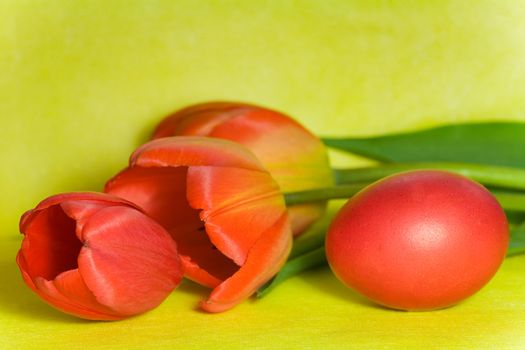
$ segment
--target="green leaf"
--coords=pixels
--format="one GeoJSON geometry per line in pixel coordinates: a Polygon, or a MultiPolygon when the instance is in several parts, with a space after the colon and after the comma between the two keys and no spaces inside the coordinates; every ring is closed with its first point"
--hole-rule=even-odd
{"type": "Polygon", "coordinates": [[[350,152],[384,162],[415,162],[430,161],[461,162],[518,167],[525,168],[525,123],[515,122],[490,122],[491,123],[456,124],[443,126],[420,131],[365,138],[324,138],[323,140],[327,146],[350,152]]]}
{"type": "MultiPolygon", "coordinates": [[[[337,185],[357,185],[370,182],[401,172],[426,169],[441,170],[457,173],[470,178],[492,188],[504,188],[507,190],[525,190],[525,169],[514,167],[464,163],[442,162],[410,162],[408,163],[383,163],[376,166],[359,168],[333,169],[333,174],[336,181],[337,185]]],[[[301,196],[297,193],[292,196],[292,203],[297,204],[298,200],[301,196]]],[[[310,198],[321,199],[319,195],[315,196],[310,193],[310,198]]],[[[337,190],[331,190],[331,192],[337,192],[337,190]]]]}

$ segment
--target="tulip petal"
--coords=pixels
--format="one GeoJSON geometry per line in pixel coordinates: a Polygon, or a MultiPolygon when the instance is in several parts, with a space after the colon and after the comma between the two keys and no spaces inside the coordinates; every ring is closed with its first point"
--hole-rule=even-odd
{"type": "Polygon", "coordinates": [[[106,184],[106,191],[130,200],[138,205],[151,217],[161,224],[172,236],[177,243],[177,247],[188,277],[200,283],[213,288],[239,268],[234,263],[215,248],[204,231],[204,224],[199,217],[199,211],[190,207],[186,198],[186,183],[187,167],[153,167],[145,168],[136,166],[123,171],[106,184]]]}
{"type": "MultiPolygon", "coordinates": [[[[334,186],[326,150],[321,141],[298,123],[280,113],[265,109],[253,109],[227,120],[214,128],[208,135],[212,137],[227,139],[243,144],[252,151],[268,170],[284,192],[290,192],[334,186]]],[[[303,204],[301,208],[291,207],[289,213],[295,235],[301,233],[324,213],[326,202],[303,204]]]]}
{"type": "MultiPolygon", "coordinates": [[[[21,248],[17,255],[16,261],[21,270],[22,276],[26,284],[37,294],[51,305],[59,310],[79,317],[96,320],[112,320],[121,319],[123,316],[114,315],[111,310],[99,305],[91,309],[82,304],[73,301],[59,292],[52,282],[48,281],[41,277],[36,277],[34,281],[27,271],[30,270],[21,248]],[[104,310],[103,312],[99,312],[96,310],[104,310]]],[[[90,300],[88,304],[92,304],[94,297],[92,295],[85,298],[90,300]]],[[[78,294],[83,295],[90,293],[87,288],[78,294]]],[[[66,273],[61,273],[57,278],[58,278],[66,273]]],[[[77,271],[77,269],[68,271],[66,272],[77,271]]],[[[80,282],[84,287],[85,285],[81,280],[80,282]]],[[[81,298],[73,298],[76,299],[83,299],[81,298]]]]}
{"type": "Polygon", "coordinates": [[[292,242],[292,238],[290,231],[289,221],[287,215],[283,214],[281,218],[271,227],[261,237],[254,245],[251,250],[244,265],[240,268],[238,272],[214,289],[208,299],[200,304],[205,311],[212,312],[221,312],[229,309],[236,305],[250,296],[263,284],[279,271],[286,260],[291,248],[292,242]]]}
{"type": "Polygon", "coordinates": [[[185,277],[199,284],[210,288],[214,288],[220,284],[225,279],[229,276],[228,273],[232,274],[239,268],[228,259],[227,267],[223,268],[216,264],[211,272],[203,268],[207,262],[219,261],[219,263],[224,263],[224,255],[221,259],[207,257],[203,259],[201,256],[205,255],[208,251],[204,249],[201,250],[205,253],[198,253],[200,257],[195,258],[193,254],[187,255],[179,254],[184,270],[185,277]],[[232,270],[233,268],[233,272],[226,272],[232,270]],[[195,262],[200,260],[200,263],[195,262]]]}
{"type": "Polygon", "coordinates": [[[96,320],[118,320],[126,317],[126,315],[116,313],[98,302],[92,292],[88,289],[77,269],[64,272],[51,281],[46,280],[40,277],[35,278],[35,286],[37,289],[37,293],[51,304],[63,311],[79,317],[96,320]]]}
{"type": "Polygon", "coordinates": [[[87,220],[94,214],[102,209],[115,205],[115,203],[110,201],[84,200],[67,200],[59,204],[66,215],[73,219],[76,223],[76,227],[75,231],[78,239],[83,242],[84,238],[81,234],[84,225],[87,220]]]}
{"type": "Polygon", "coordinates": [[[84,307],[108,316],[114,319],[119,319],[124,317],[124,315],[115,314],[114,310],[111,309],[99,303],[99,302],[94,295],[88,288],[80,274],[78,269],[63,272],[52,281],[58,292],[65,296],[67,300],[78,303],[80,307],[84,307]]]}
{"type": "Polygon", "coordinates": [[[209,131],[221,121],[215,119],[221,119],[224,117],[217,118],[218,111],[227,118],[233,114],[227,111],[233,111],[242,104],[229,102],[213,102],[209,103],[193,105],[186,108],[182,109],[163,119],[156,128],[152,136],[153,139],[177,135],[200,136],[206,136],[209,131]],[[202,114],[207,116],[201,118],[202,114]],[[199,120],[197,123],[195,119],[199,120]]]}
{"type": "Polygon", "coordinates": [[[82,247],[82,243],[74,234],[76,225],[75,221],[66,215],[59,205],[53,205],[45,210],[33,210],[30,215],[22,219],[24,222],[20,225],[25,233],[25,237],[22,243],[21,252],[26,263],[26,272],[32,276],[39,276],[49,280],[53,279],[62,272],[77,268],[77,257],[82,247]]]}
{"type": "Polygon", "coordinates": [[[162,227],[146,216],[138,211],[128,207],[119,206],[102,209],[93,216],[84,226],[82,234],[85,239],[84,246],[81,251],[78,260],[79,271],[88,287],[100,303],[110,308],[119,314],[129,315],[141,313],[155,307],[163,301],[170,291],[178,285],[182,276],[175,242],[167,235],[162,227]]]}
{"type": "Polygon", "coordinates": [[[265,166],[279,184],[283,191],[290,192],[313,188],[327,187],[333,185],[332,173],[329,164],[326,149],[320,140],[291,118],[285,116],[280,113],[265,109],[253,109],[248,112],[239,114],[234,118],[230,118],[213,129],[208,136],[231,140],[242,144],[249,148],[265,166]]]}
{"type": "Polygon", "coordinates": [[[204,111],[199,113],[187,115],[174,121],[173,118],[171,127],[174,131],[170,134],[166,134],[166,137],[175,135],[180,136],[206,136],[218,125],[222,122],[227,120],[235,116],[237,112],[235,111],[230,112],[226,111],[219,115],[214,111],[206,112],[204,111]]]}
{"type": "Polygon", "coordinates": [[[96,320],[111,320],[120,318],[116,316],[114,318],[108,314],[100,313],[84,308],[80,308],[68,300],[55,289],[52,285],[50,286],[49,282],[41,277],[36,277],[34,282],[28,272],[28,265],[22,253],[21,249],[17,255],[16,261],[20,268],[25,283],[38,295],[52,306],[62,311],[79,317],[96,320]]]}
{"type": "Polygon", "coordinates": [[[188,172],[188,199],[192,207],[201,209],[201,219],[206,223],[206,231],[212,243],[224,254],[229,257],[239,266],[244,264],[249,251],[255,243],[285,212],[285,206],[283,198],[276,183],[272,179],[268,173],[244,169],[200,166],[190,168],[188,172]]]}
{"type": "Polygon", "coordinates": [[[137,149],[130,158],[130,166],[154,167],[199,166],[197,165],[243,168],[267,172],[257,159],[249,150],[239,146],[232,142],[224,140],[193,136],[177,136],[158,139],[148,142],[137,149]]]}
{"type": "Polygon", "coordinates": [[[96,192],[70,192],[68,193],[63,193],[51,196],[43,200],[33,209],[26,212],[22,217],[20,223],[21,228],[20,232],[26,232],[23,228],[25,224],[29,224],[26,221],[32,217],[31,212],[43,210],[55,205],[60,204],[66,201],[96,201],[102,204],[107,203],[113,203],[108,205],[114,205],[117,203],[126,204],[130,206],[134,206],[134,204],[127,201],[121,198],[107,194],[96,192]]]}
{"type": "Polygon", "coordinates": [[[124,170],[106,184],[106,192],[113,194],[126,199],[138,205],[154,219],[164,227],[170,229],[177,226],[185,226],[187,231],[192,232],[202,226],[201,222],[198,215],[198,211],[192,208],[187,204],[186,197],[186,179],[187,167],[154,167],[150,168],[136,167],[132,167],[124,170]]]}

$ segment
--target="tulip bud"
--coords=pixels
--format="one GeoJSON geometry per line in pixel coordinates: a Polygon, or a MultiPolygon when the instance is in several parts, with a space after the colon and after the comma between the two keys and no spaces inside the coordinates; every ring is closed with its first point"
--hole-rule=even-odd
{"type": "MultiPolygon", "coordinates": [[[[176,112],[165,118],[157,127],[152,138],[158,138],[172,136],[205,136],[226,139],[239,143],[252,151],[270,173],[279,186],[282,192],[294,192],[333,186],[334,182],[325,146],[318,138],[293,119],[279,112],[253,105],[229,102],[214,102],[194,105],[176,112]]],[[[324,213],[326,202],[321,202],[295,205],[288,208],[293,232],[297,235],[303,232],[324,213]]]]}
{"type": "Polygon", "coordinates": [[[82,318],[96,320],[118,320],[147,311],[159,305],[181,281],[182,270],[175,242],[162,227],[131,203],[110,195],[99,193],[69,193],[49,197],[23,215],[20,224],[20,231],[25,236],[16,259],[24,280],[31,289],[52,306],[62,311],[82,318]]]}

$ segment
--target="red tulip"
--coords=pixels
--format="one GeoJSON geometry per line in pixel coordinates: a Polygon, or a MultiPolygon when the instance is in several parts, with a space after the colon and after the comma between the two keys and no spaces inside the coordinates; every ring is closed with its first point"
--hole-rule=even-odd
{"type": "MultiPolygon", "coordinates": [[[[206,136],[226,139],[242,144],[253,152],[271,174],[283,192],[292,192],[334,186],[332,174],[325,147],[319,139],[291,118],[279,112],[253,105],[227,102],[197,104],[181,110],[165,118],[157,127],[152,138],[183,135],[206,136]]],[[[322,215],[326,206],[326,202],[295,205],[289,208],[289,214],[294,234],[300,234],[322,215]]]]}
{"type": "Polygon", "coordinates": [[[159,305],[181,281],[182,271],[175,243],[162,227],[144,214],[133,204],[113,196],[99,193],[70,193],[50,197],[22,216],[19,229],[25,236],[17,256],[17,262],[27,285],[42,298],[57,309],[82,318],[97,320],[117,320],[147,311],[159,305]]]}
{"type": "Polygon", "coordinates": [[[129,166],[106,184],[106,191],[134,202],[165,227],[176,241],[187,277],[201,284],[214,288],[207,301],[200,303],[203,309],[210,312],[219,312],[229,309],[247,298],[274,275],[284,263],[291,248],[292,236],[283,196],[277,184],[253,154],[240,145],[229,141],[202,137],[171,137],[152,141],[140,147],[131,157],[129,166]]]}

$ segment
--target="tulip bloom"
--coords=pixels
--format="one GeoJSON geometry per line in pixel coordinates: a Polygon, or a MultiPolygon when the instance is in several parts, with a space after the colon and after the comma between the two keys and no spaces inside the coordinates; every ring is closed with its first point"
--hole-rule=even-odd
{"type": "Polygon", "coordinates": [[[208,299],[200,304],[203,309],[210,312],[219,312],[229,309],[247,298],[276,273],[285,262],[291,247],[292,235],[284,199],[276,182],[253,154],[240,145],[229,141],[202,137],[170,137],[152,141],[138,148],[130,158],[130,165],[106,184],[106,192],[125,198],[138,205],[168,231],[176,241],[186,277],[214,289],[208,299]]]}
{"type": "Polygon", "coordinates": [[[25,283],[44,300],[61,311],[83,318],[97,320],[117,320],[147,311],[159,305],[182,280],[182,268],[177,253],[176,245],[169,235],[160,225],[144,214],[134,204],[113,196],[100,193],[70,193],[50,197],[22,216],[19,229],[25,236],[17,256],[17,261],[25,283]]]}
{"type": "MultiPolygon", "coordinates": [[[[226,102],[214,102],[194,105],[181,110],[165,118],[157,127],[152,138],[183,135],[205,136],[226,139],[242,144],[254,153],[278,184],[283,192],[292,192],[334,186],[332,174],[325,147],[319,139],[290,117],[278,112],[254,105],[226,102]]],[[[297,235],[303,232],[324,213],[326,202],[318,202],[291,206],[289,212],[293,232],[297,235]]]]}

